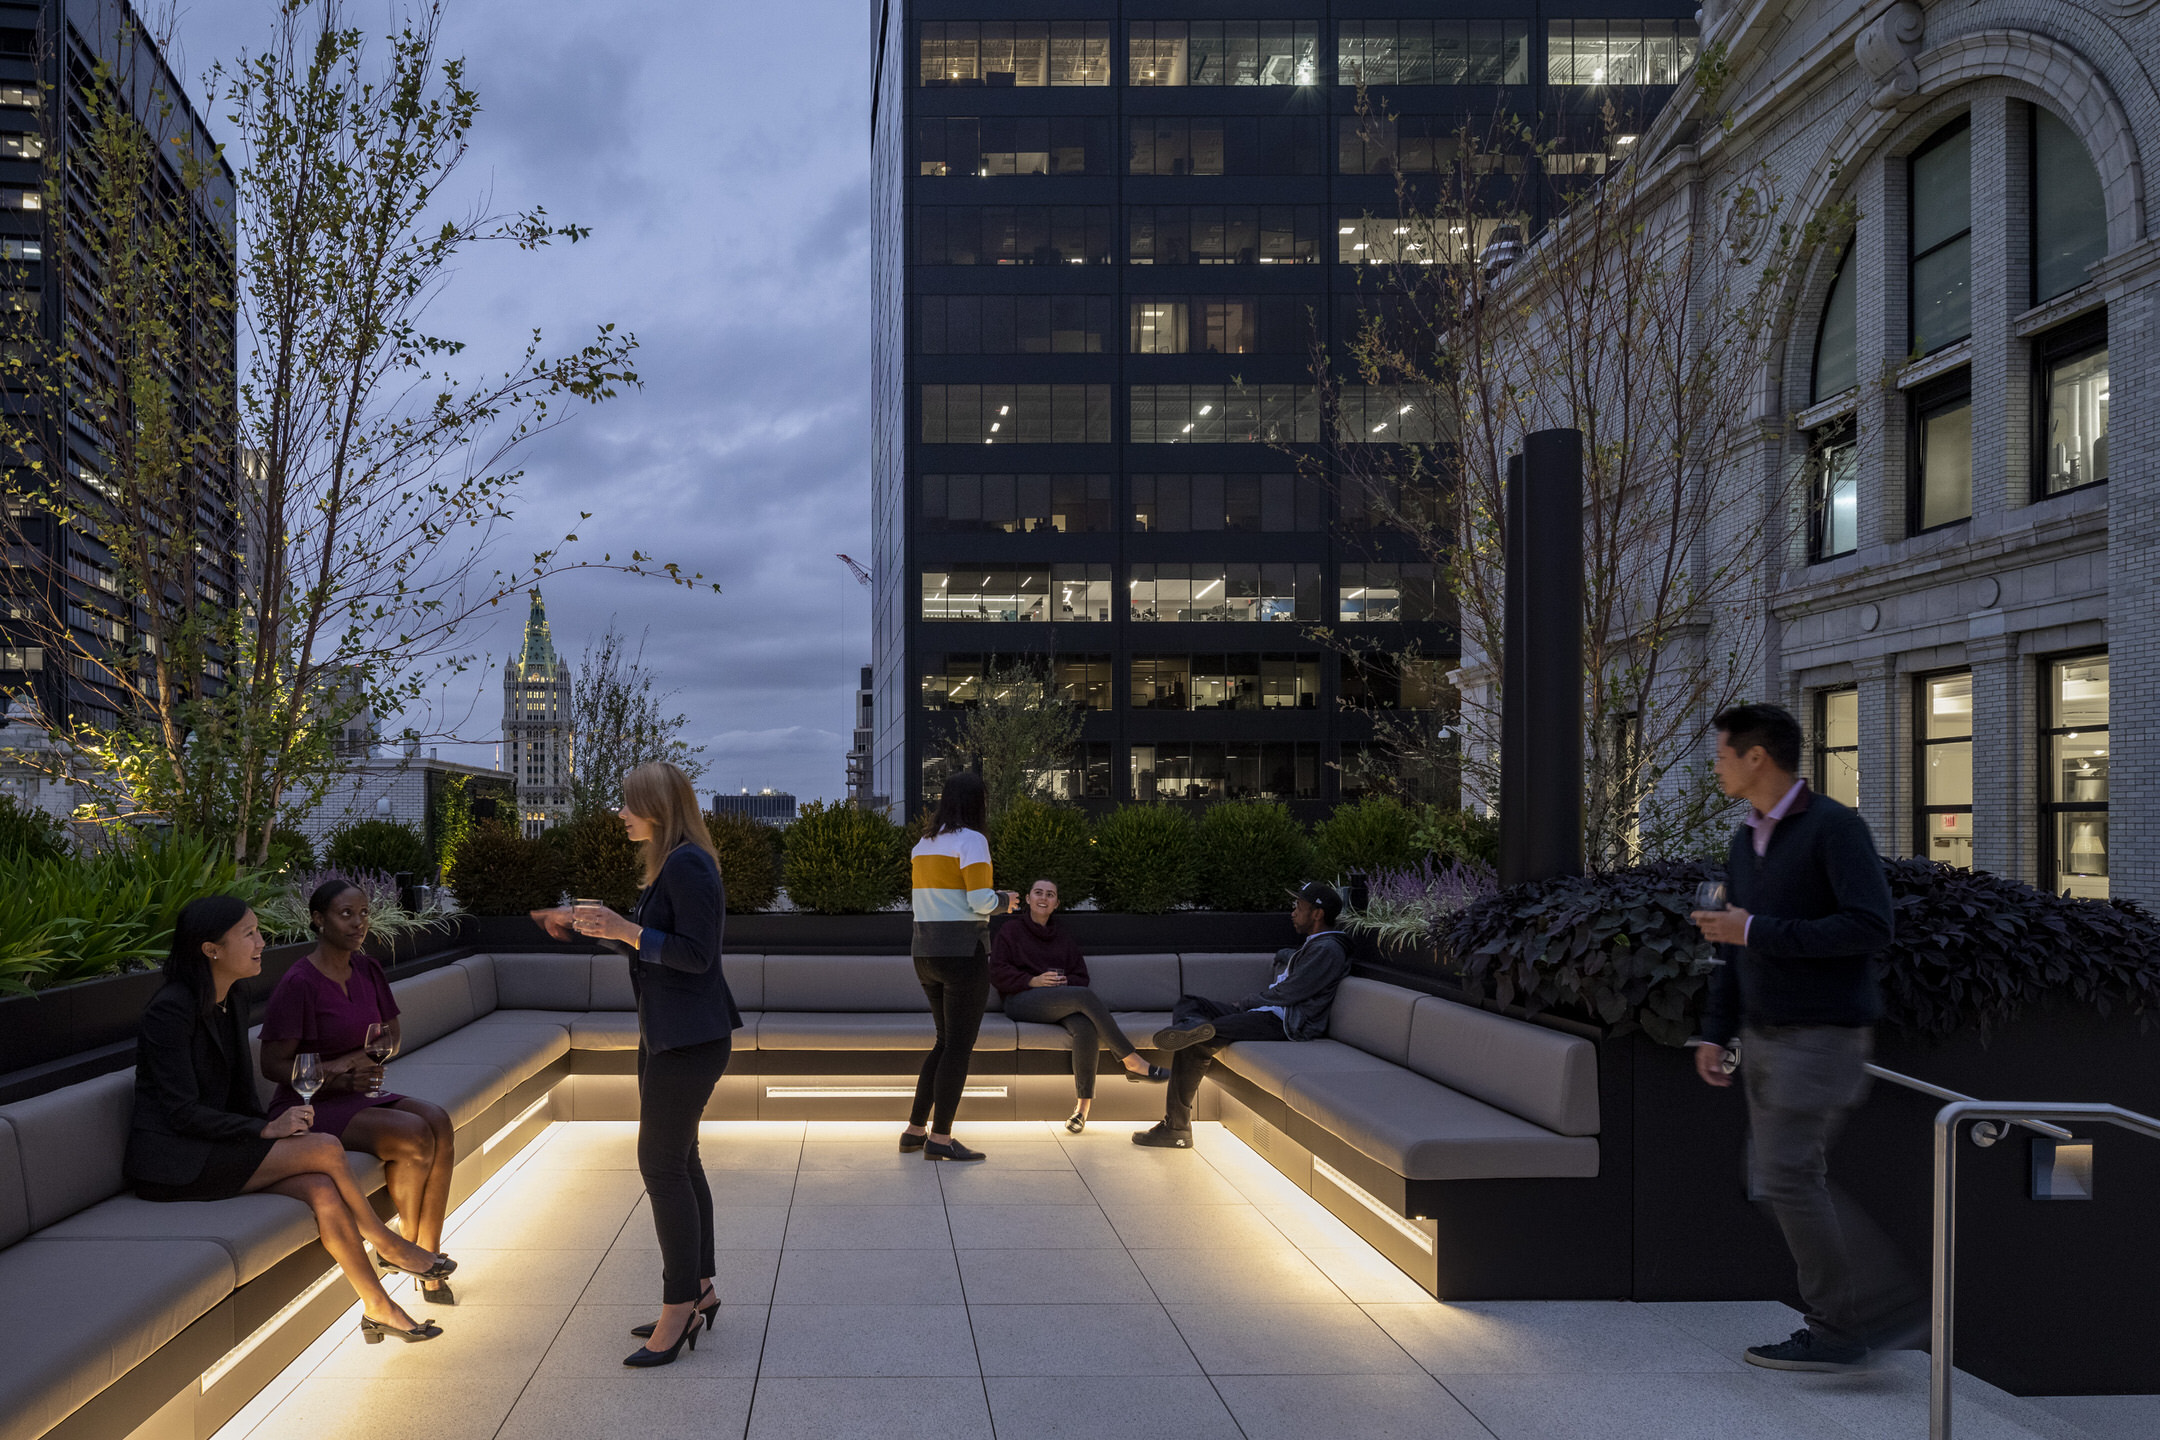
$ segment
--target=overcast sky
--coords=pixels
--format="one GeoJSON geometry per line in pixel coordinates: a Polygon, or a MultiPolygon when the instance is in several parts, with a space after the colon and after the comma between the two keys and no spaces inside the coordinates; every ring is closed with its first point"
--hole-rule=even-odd
{"type": "MultiPolygon", "coordinates": [[[[801,0],[779,5],[683,0],[450,0],[447,53],[465,56],[483,108],[459,182],[505,209],[543,205],[555,219],[592,226],[592,239],[536,256],[506,250],[473,257],[430,318],[437,332],[471,341],[479,360],[507,359],[536,324],[558,350],[576,345],[607,320],[637,335],[643,389],[586,411],[520,452],[529,477],[498,555],[512,562],[576,527],[593,556],[638,547],[720,581],[720,597],[602,573],[571,574],[545,587],[554,643],[572,663],[613,614],[631,634],[650,627],[647,654],[708,752],[703,788],[774,787],[807,798],[842,794],[857,667],[868,661],[868,601],[833,552],[867,561],[869,538],[869,34],[862,0],[801,0]]],[[[174,59],[201,104],[205,69],[267,40],[272,0],[196,0],[180,15],[174,59]]],[[[494,663],[464,689],[480,701],[463,730],[480,743],[443,754],[492,765],[501,709],[501,657],[518,643],[523,604],[483,638],[494,663]]],[[[384,0],[355,0],[350,19],[387,35],[394,8],[384,0]]]]}

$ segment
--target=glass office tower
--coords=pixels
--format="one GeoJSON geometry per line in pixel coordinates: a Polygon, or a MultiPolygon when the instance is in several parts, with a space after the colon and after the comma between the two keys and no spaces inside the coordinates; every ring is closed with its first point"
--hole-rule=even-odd
{"type": "MultiPolygon", "coordinates": [[[[987,0],[889,0],[874,12],[875,790],[915,814],[949,731],[998,668],[1026,657],[1086,711],[1083,741],[1061,791],[1080,802],[1266,796],[1313,812],[1343,796],[1341,761],[1373,735],[1372,708],[1431,708],[1457,646],[1429,561],[1403,536],[1363,523],[1334,480],[1312,382],[1313,341],[1351,334],[1361,262],[1401,245],[1395,177],[1445,165],[1458,126],[1519,114],[1559,141],[1542,169],[1573,184],[1602,170],[1611,150],[1594,118],[1608,96],[1642,116],[1660,106],[1694,60],[1693,5],[1641,4],[1632,19],[1582,18],[1497,0],[1471,16],[1435,17],[1431,7],[1305,3],[997,4],[987,0]],[[1363,673],[1311,633],[1316,626],[1423,661],[1386,675],[1363,673]],[[1358,79],[1384,124],[1357,117],[1358,79]]],[[[1367,443],[1423,439],[1386,396],[1346,388],[1337,427],[1367,443]]]]}

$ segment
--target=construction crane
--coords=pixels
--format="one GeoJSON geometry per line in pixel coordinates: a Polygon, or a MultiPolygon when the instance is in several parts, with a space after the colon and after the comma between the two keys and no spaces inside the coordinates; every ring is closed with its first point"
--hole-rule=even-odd
{"type": "Polygon", "coordinates": [[[864,589],[873,588],[871,575],[863,566],[844,553],[836,553],[836,557],[842,561],[864,589]]]}

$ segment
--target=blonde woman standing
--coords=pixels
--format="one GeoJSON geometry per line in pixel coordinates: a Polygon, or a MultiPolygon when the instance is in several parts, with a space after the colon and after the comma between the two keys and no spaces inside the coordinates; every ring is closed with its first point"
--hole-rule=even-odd
{"type": "Polygon", "coordinates": [[[633,1332],[650,1338],[623,1363],[640,1368],[671,1364],[686,1340],[694,1351],[698,1328],[712,1329],[717,1309],[713,1200],[698,1151],[698,1123],[731,1054],[731,1033],[742,1024],[720,963],[726,900],[717,858],[689,779],[673,765],[655,762],[638,766],[623,777],[621,817],[630,838],[642,846],[645,884],[629,918],[595,902],[534,913],[553,935],[566,939],[570,930],[596,938],[628,958],[639,1015],[639,1166],[648,1195],[664,1268],[660,1320],[633,1332]]]}
{"type": "Polygon", "coordinates": [[[986,788],[980,775],[963,770],[946,782],[937,811],[911,853],[913,924],[911,952],[918,979],[929,1001],[936,1032],[935,1043],[920,1072],[909,1123],[899,1141],[902,1153],[920,1149],[932,1161],[979,1161],[986,1157],[950,1135],[990,991],[987,917],[1018,908],[1018,894],[991,889],[992,867],[986,834],[986,788]]]}

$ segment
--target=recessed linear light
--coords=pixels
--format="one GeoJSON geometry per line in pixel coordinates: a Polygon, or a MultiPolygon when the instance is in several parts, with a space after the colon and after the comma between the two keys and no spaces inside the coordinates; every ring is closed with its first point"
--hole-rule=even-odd
{"type": "MultiPolygon", "coordinates": [[[[839,1098],[913,1098],[915,1086],[824,1085],[767,1085],[764,1092],[767,1098],[810,1099],[839,1098]]],[[[1002,1085],[970,1085],[963,1088],[963,1098],[992,1099],[1008,1098],[1009,1087],[1002,1085]]]]}
{"type": "Polygon", "coordinates": [[[1430,1255],[1435,1253],[1434,1239],[1394,1212],[1392,1208],[1318,1157],[1314,1157],[1311,1163],[1314,1171],[1400,1234],[1422,1253],[1430,1255]]]}

